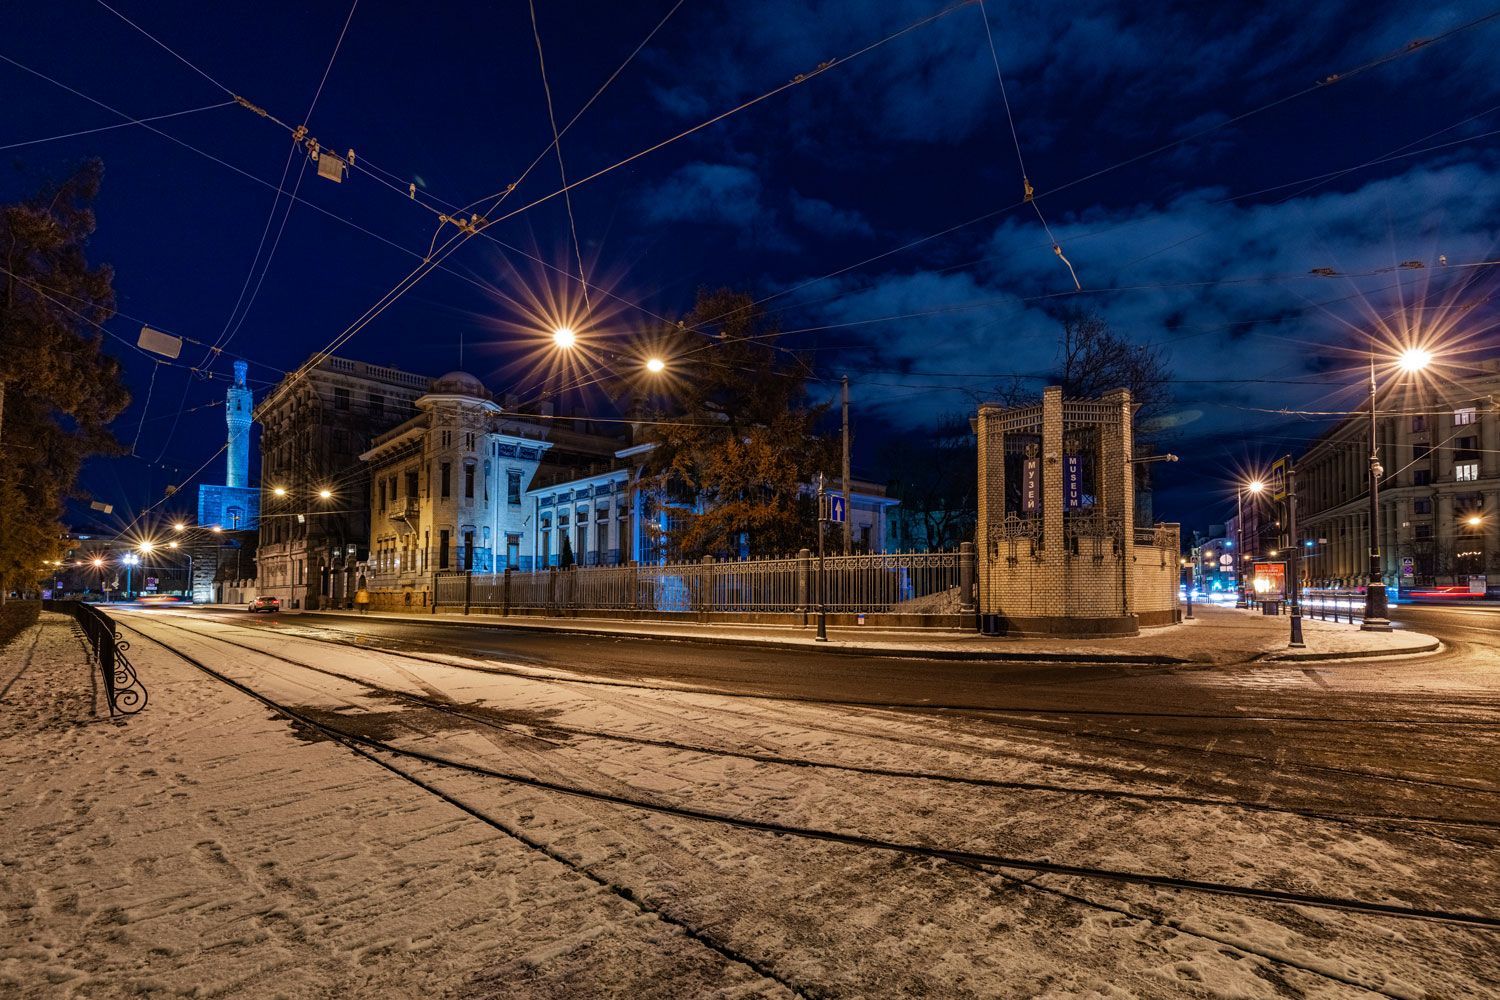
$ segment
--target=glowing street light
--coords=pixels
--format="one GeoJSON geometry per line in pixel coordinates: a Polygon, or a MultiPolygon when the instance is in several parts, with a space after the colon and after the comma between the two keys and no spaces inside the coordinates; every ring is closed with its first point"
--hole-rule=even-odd
{"type": "Polygon", "coordinates": [[[278,497],[282,497],[286,496],[287,490],[283,487],[278,486],[273,489],[273,494],[278,497]]]}
{"type": "Polygon", "coordinates": [[[214,525],[210,530],[216,534],[221,534],[223,530],[220,525],[214,525]]]}
{"type": "MultiPolygon", "coordinates": [[[[1247,491],[1254,495],[1258,495],[1264,491],[1266,483],[1258,478],[1244,484],[1236,490],[1237,513],[1236,520],[1237,547],[1244,553],[1243,534],[1244,522],[1243,513],[1243,495],[1247,491]]],[[[1236,608],[1250,608],[1249,597],[1244,584],[1243,554],[1236,564],[1236,584],[1238,595],[1236,608]]]]}
{"type": "Polygon", "coordinates": [[[321,499],[327,500],[332,498],[332,494],[331,490],[325,488],[320,490],[318,494],[321,499]]]}
{"type": "Polygon", "coordinates": [[[656,374],[662,372],[666,366],[664,360],[654,357],[648,360],[645,366],[649,372],[656,374]]]}
{"type": "Polygon", "coordinates": [[[96,558],[92,560],[92,565],[97,569],[102,568],[104,564],[104,560],[101,558],[96,558]]]}
{"type": "Polygon", "coordinates": [[[179,547],[179,543],[175,541],[172,541],[166,544],[169,549],[176,549],[179,547]]]}
{"type": "Polygon", "coordinates": [[[150,541],[142,541],[138,547],[140,552],[148,554],[154,549],[154,544],[150,541]]]}
{"type": "Polygon", "coordinates": [[[184,522],[178,522],[173,525],[174,530],[179,533],[186,530],[186,526],[184,522]]]}
{"type": "Polygon", "coordinates": [[[553,340],[556,347],[563,349],[570,349],[574,347],[576,343],[576,333],[571,327],[561,326],[554,330],[553,335],[553,340]]]}
{"type": "Polygon", "coordinates": [[[1425,350],[1413,347],[1402,352],[1397,361],[1399,368],[1408,373],[1414,373],[1425,369],[1432,361],[1432,354],[1425,350]]]}
{"type": "MultiPolygon", "coordinates": [[[[1369,506],[1369,561],[1364,613],[1360,628],[1364,631],[1391,631],[1383,568],[1381,563],[1380,530],[1379,482],[1384,472],[1378,453],[1376,355],[1372,348],[1369,358],[1369,386],[1370,437],[1368,502],[1369,506]]],[[[1425,369],[1433,359],[1432,352],[1413,346],[1402,351],[1396,360],[1397,366],[1406,373],[1413,374],[1425,369]]]]}
{"type": "Polygon", "coordinates": [[[1470,526],[1477,527],[1482,524],[1482,516],[1475,514],[1477,515],[1471,515],[1466,518],[1466,523],[1470,526]]]}

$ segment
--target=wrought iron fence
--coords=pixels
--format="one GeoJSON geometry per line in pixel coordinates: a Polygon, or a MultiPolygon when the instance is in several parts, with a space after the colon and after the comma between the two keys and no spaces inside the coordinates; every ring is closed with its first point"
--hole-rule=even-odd
{"type": "MultiPolygon", "coordinates": [[[[435,608],[461,606],[466,610],[537,611],[599,611],[787,613],[814,611],[818,604],[819,560],[806,550],[797,557],[575,568],[493,574],[441,573],[434,580],[435,608]]],[[[904,612],[916,614],[961,614],[975,609],[974,550],[967,544],[957,551],[826,557],[821,576],[829,612],[904,612]]]]}
{"type": "Polygon", "coordinates": [[[112,619],[94,606],[80,601],[60,601],[44,605],[49,609],[72,615],[82,630],[88,645],[91,663],[99,669],[111,715],[137,713],[146,706],[148,694],[126,654],[130,642],[122,638],[112,619]]]}

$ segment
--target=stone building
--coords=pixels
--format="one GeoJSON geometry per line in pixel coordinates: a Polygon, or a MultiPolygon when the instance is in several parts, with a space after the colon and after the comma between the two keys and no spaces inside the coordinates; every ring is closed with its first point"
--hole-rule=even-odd
{"type": "MultiPolygon", "coordinates": [[[[1469,363],[1461,375],[1420,376],[1415,385],[1390,383],[1379,396],[1377,429],[1378,455],[1384,472],[1379,488],[1382,572],[1388,588],[1467,583],[1472,576],[1485,576],[1491,584],[1500,581],[1500,410],[1500,359],[1469,363]]],[[[1307,556],[1305,574],[1313,586],[1357,587],[1368,580],[1370,423],[1367,411],[1346,417],[1307,451],[1297,463],[1299,535],[1307,556]]]]}
{"type": "Polygon", "coordinates": [[[359,458],[377,436],[412,417],[415,401],[426,392],[430,379],[421,375],[333,356],[323,356],[310,366],[288,375],[253,412],[261,427],[262,493],[257,592],[282,598],[284,607],[344,606],[351,601],[355,567],[367,554],[371,536],[369,468],[359,458]]]}
{"type": "Polygon", "coordinates": [[[217,526],[227,531],[252,530],[258,526],[260,506],[260,491],[250,484],[249,465],[253,408],[253,395],[247,384],[247,362],[235,361],[233,365],[234,379],[226,394],[227,443],[226,448],[226,476],[224,484],[202,484],[198,490],[197,525],[206,528],[217,526]]]}
{"type": "Polygon", "coordinates": [[[580,421],[554,417],[548,406],[533,414],[505,410],[473,375],[453,371],[433,381],[429,390],[414,400],[415,415],[374,438],[358,457],[369,471],[370,552],[364,575],[370,589],[421,605],[435,572],[458,570],[493,572],[507,568],[531,569],[535,524],[533,507],[526,502],[526,493],[541,468],[553,476],[577,476],[580,470],[606,463],[620,446],[620,438],[592,432],[580,421]]]}
{"type": "Polygon", "coordinates": [[[1048,387],[1040,404],[1008,409],[993,404],[980,407],[977,421],[979,473],[979,610],[987,630],[1004,634],[1101,636],[1135,634],[1140,627],[1175,623],[1178,614],[1179,538],[1177,525],[1135,527],[1132,436],[1133,409],[1128,391],[1119,390],[1100,400],[1064,400],[1060,388],[1048,387]]]}

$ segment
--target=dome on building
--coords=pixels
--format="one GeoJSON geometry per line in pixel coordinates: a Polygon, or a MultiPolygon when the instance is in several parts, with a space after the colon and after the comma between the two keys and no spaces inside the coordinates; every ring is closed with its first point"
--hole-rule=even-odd
{"type": "Polygon", "coordinates": [[[487,399],[488,395],[479,379],[472,375],[462,371],[452,371],[440,377],[433,382],[432,393],[464,395],[487,399]]]}

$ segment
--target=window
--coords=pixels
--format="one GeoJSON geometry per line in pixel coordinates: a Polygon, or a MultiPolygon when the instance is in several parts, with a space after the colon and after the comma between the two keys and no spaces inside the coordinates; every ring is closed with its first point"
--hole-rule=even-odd
{"type": "Polygon", "coordinates": [[[385,398],[382,393],[374,391],[370,391],[368,395],[368,401],[369,409],[372,415],[378,417],[383,416],[385,407],[385,398]]]}
{"type": "Polygon", "coordinates": [[[1414,432],[1426,431],[1425,415],[1418,414],[1413,416],[1411,422],[1411,430],[1414,432]]]}
{"type": "Polygon", "coordinates": [[[1456,450],[1462,452],[1470,452],[1478,450],[1478,439],[1477,435],[1468,435],[1456,439],[1455,446],[1456,450]]]}
{"type": "Polygon", "coordinates": [[[1432,537],[1432,525],[1428,524],[1419,524],[1414,526],[1414,535],[1417,540],[1422,541],[1430,540],[1432,537]]]}
{"type": "Polygon", "coordinates": [[[347,411],[350,407],[350,389],[343,387],[335,387],[334,392],[334,401],[335,409],[342,411],[347,411]]]}
{"type": "Polygon", "coordinates": [[[1431,471],[1428,469],[1417,469],[1413,471],[1413,485],[1420,486],[1426,486],[1431,484],[1431,471]]]}
{"type": "Polygon", "coordinates": [[[446,569],[449,567],[449,540],[450,532],[445,529],[439,531],[439,540],[438,569],[446,569]]]}
{"type": "Polygon", "coordinates": [[[446,462],[440,464],[440,496],[447,499],[451,494],[451,464],[446,462]]]}
{"type": "Polygon", "coordinates": [[[463,533],[463,552],[462,559],[463,569],[468,570],[473,570],[474,542],[474,533],[471,529],[463,533]]]}
{"type": "Polygon", "coordinates": [[[1418,498],[1413,500],[1412,505],[1412,510],[1414,514],[1430,514],[1432,511],[1432,502],[1430,498],[1418,498]]]}
{"type": "MultiPolygon", "coordinates": [[[[418,497],[418,472],[414,470],[405,472],[406,484],[406,494],[407,498],[414,499],[418,497]]],[[[394,493],[394,482],[393,480],[392,488],[394,493]]]]}
{"type": "Polygon", "coordinates": [[[1476,407],[1468,407],[1464,408],[1456,409],[1453,414],[1453,422],[1455,427],[1474,424],[1476,420],[1476,407]]]}
{"type": "Polygon", "coordinates": [[[521,536],[518,534],[507,534],[506,539],[506,566],[513,569],[518,567],[520,558],[519,554],[521,536]]]}
{"type": "Polygon", "coordinates": [[[472,463],[464,465],[465,479],[465,498],[472,500],[475,494],[475,467],[472,463]]]}
{"type": "Polygon", "coordinates": [[[384,514],[387,509],[387,482],[383,477],[379,484],[379,511],[384,514]]]}
{"type": "Polygon", "coordinates": [[[1423,461],[1429,458],[1431,453],[1431,448],[1426,444],[1418,444],[1414,446],[1414,461],[1423,461]]]}
{"type": "Polygon", "coordinates": [[[507,470],[507,500],[510,505],[521,505],[521,488],[522,478],[520,470],[507,470]]]}
{"type": "Polygon", "coordinates": [[[1455,479],[1459,482],[1474,482],[1478,480],[1479,476],[1479,466],[1478,462],[1461,462],[1455,465],[1455,479]]]}
{"type": "Polygon", "coordinates": [[[606,563],[606,554],[609,550],[609,525],[607,520],[600,519],[596,527],[596,545],[599,564],[606,563]]]}

